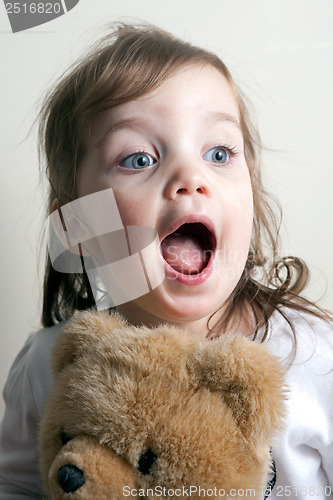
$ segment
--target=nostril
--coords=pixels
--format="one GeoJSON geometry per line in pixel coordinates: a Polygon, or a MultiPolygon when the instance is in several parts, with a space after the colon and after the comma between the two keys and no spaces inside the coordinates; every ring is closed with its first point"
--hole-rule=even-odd
{"type": "Polygon", "coordinates": [[[196,192],[200,194],[206,194],[207,191],[205,187],[204,186],[200,186],[192,190],[188,188],[183,188],[181,187],[177,189],[176,193],[179,194],[190,194],[196,192]]]}
{"type": "Polygon", "coordinates": [[[77,467],[73,465],[64,465],[59,469],[57,474],[58,482],[61,487],[65,493],[73,492],[80,488],[85,482],[85,477],[82,471],[77,467]]]}
{"type": "Polygon", "coordinates": [[[139,457],[138,464],[138,469],[142,474],[146,475],[150,474],[153,466],[157,458],[157,455],[149,448],[139,457]]]}

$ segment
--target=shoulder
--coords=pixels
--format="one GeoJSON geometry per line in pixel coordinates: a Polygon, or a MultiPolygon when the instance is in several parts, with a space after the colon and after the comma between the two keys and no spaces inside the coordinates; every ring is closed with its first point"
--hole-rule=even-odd
{"type": "Polygon", "coordinates": [[[333,441],[333,400],[331,396],[333,389],[333,325],[308,313],[302,313],[288,309],[284,309],[287,320],[279,314],[272,316],[270,337],[267,342],[267,346],[280,360],[285,367],[286,377],[289,423],[288,428],[293,438],[297,437],[298,444],[305,442],[317,450],[331,445],[333,441]],[[294,333],[290,327],[289,322],[293,325],[294,333]]]}
{"type": "Polygon", "coordinates": [[[282,310],[287,320],[278,313],[272,317],[270,334],[267,344],[273,354],[277,356],[285,367],[288,398],[294,421],[298,423],[298,429],[308,420],[308,427],[313,429],[317,424],[322,427],[318,431],[319,435],[325,427],[332,443],[333,440],[333,400],[331,396],[333,389],[333,325],[309,313],[302,313],[289,309],[282,310]],[[293,331],[289,324],[293,325],[293,331]]]}
{"type": "Polygon", "coordinates": [[[29,388],[34,400],[38,413],[42,414],[49,391],[53,381],[51,365],[51,359],[52,351],[56,341],[63,330],[64,324],[60,323],[51,327],[41,329],[29,336],[23,347],[15,359],[10,371],[5,389],[5,397],[10,394],[11,399],[16,394],[20,398],[20,388],[29,388]]]}
{"type": "Polygon", "coordinates": [[[267,343],[268,347],[288,366],[305,366],[307,370],[318,368],[322,374],[327,373],[333,370],[333,323],[330,323],[309,313],[299,312],[289,308],[284,308],[280,311],[284,314],[275,311],[270,320],[270,331],[267,343]]]}
{"type": "Polygon", "coordinates": [[[51,352],[58,338],[61,334],[63,330],[65,323],[60,323],[53,326],[41,329],[36,332],[31,334],[28,339],[25,346],[24,345],[23,352],[26,348],[26,356],[31,362],[35,362],[43,364],[49,360],[51,352]]]}

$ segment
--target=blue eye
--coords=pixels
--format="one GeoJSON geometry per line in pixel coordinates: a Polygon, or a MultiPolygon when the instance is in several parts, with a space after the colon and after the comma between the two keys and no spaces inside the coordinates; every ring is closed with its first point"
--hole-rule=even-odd
{"type": "Polygon", "coordinates": [[[145,153],[136,153],[127,157],[120,162],[120,166],[130,169],[142,169],[149,166],[153,165],[155,162],[154,158],[153,158],[149,155],[145,153]]]}
{"type": "Polygon", "coordinates": [[[228,162],[230,158],[230,154],[226,148],[218,147],[216,147],[211,149],[203,155],[204,159],[212,162],[218,164],[224,164],[228,162]]]}

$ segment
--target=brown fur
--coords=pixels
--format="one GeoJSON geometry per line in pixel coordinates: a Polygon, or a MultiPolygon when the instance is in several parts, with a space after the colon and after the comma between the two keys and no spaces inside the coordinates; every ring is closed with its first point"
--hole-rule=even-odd
{"type": "MultiPolygon", "coordinates": [[[[184,331],[169,325],[153,329],[129,326],[121,316],[104,312],[80,312],[68,323],[55,348],[54,359],[55,385],[47,406],[40,433],[41,467],[47,493],[52,500],[77,499],[115,500],[123,497],[123,486],[144,490],[158,486],[170,489],[194,486],[222,489],[227,492],[231,489],[255,489],[257,494],[251,498],[262,499],[270,464],[269,447],[282,422],[285,398],[282,371],[277,361],[264,346],[255,344],[243,337],[226,335],[212,341],[199,342],[184,331]],[[57,472],[62,464],[75,464],[83,471],[86,478],[85,484],[74,493],[64,494],[57,483],[57,472]],[[138,459],[149,448],[158,456],[149,474],[138,472],[138,459]],[[63,430],[74,439],[63,445],[60,436],[63,430]]],[[[192,492],[192,498],[199,498],[192,492]]]]}

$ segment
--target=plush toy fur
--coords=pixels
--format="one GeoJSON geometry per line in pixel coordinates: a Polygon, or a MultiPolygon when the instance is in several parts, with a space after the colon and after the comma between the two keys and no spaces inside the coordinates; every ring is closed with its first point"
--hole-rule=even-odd
{"type": "Polygon", "coordinates": [[[240,336],[225,335],[212,341],[199,341],[186,332],[172,326],[162,326],[155,329],[139,328],[128,325],[120,315],[103,312],[82,312],[76,314],[66,327],[55,348],[53,360],[55,384],[43,418],[40,435],[41,468],[47,494],[51,500],[80,499],[116,500],[127,496],[153,498],[162,497],[170,498],[179,496],[178,488],[191,488],[191,498],[199,498],[199,488],[208,489],[224,490],[226,495],[232,490],[256,490],[256,496],[251,492],[251,498],[262,499],[271,463],[269,449],[275,434],[280,429],[284,410],[284,397],[283,374],[277,361],[264,346],[258,345],[240,336]]]}

